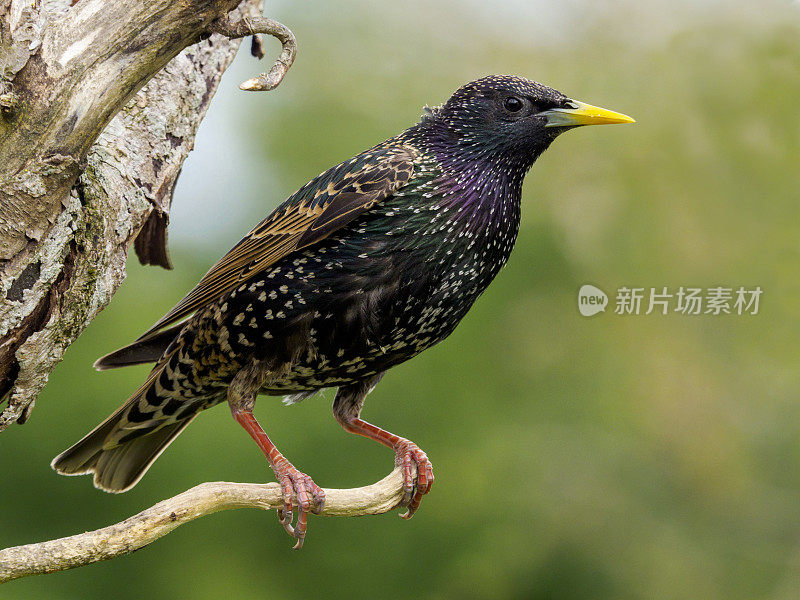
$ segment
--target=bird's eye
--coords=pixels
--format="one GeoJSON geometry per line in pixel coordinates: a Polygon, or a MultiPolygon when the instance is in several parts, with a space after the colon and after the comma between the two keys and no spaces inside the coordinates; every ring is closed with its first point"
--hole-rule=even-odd
{"type": "Polygon", "coordinates": [[[524,104],[523,100],[514,96],[512,96],[505,99],[504,104],[504,108],[509,112],[514,113],[518,112],[523,108],[524,104]]]}

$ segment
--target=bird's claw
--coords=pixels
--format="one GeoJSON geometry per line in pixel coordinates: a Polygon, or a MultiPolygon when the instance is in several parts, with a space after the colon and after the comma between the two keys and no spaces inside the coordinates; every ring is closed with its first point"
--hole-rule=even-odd
{"type": "Polygon", "coordinates": [[[432,486],[434,479],[432,466],[426,454],[415,444],[408,440],[403,440],[396,447],[396,465],[403,467],[404,477],[403,492],[404,492],[402,504],[407,507],[407,511],[399,516],[405,519],[410,519],[419,507],[423,496],[429,492],[432,486]],[[416,478],[414,472],[416,467],[416,478]]]}
{"type": "Polygon", "coordinates": [[[279,469],[276,475],[281,486],[284,504],[283,508],[277,510],[279,520],[289,535],[297,539],[294,549],[302,548],[306,534],[308,512],[320,514],[324,506],[325,500],[325,493],[323,489],[316,485],[309,476],[299,471],[292,464],[279,469]],[[296,523],[293,527],[293,495],[297,498],[298,518],[296,523]]]}

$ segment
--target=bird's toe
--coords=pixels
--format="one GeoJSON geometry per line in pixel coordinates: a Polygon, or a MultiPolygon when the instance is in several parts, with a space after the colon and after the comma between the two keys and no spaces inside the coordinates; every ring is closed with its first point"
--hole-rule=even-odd
{"type": "Polygon", "coordinates": [[[284,507],[277,510],[279,520],[289,535],[297,539],[294,549],[300,549],[303,545],[307,529],[307,519],[309,511],[319,515],[324,507],[325,499],[325,492],[309,476],[297,470],[292,465],[281,470],[279,477],[283,495],[284,507]],[[297,502],[298,516],[296,524],[292,526],[294,502],[295,497],[297,502]]]}
{"type": "Polygon", "coordinates": [[[412,442],[405,440],[398,445],[396,464],[403,467],[404,479],[403,490],[404,494],[403,505],[407,506],[407,511],[399,516],[405,519],[410,519],[419,507],[423,496],[430,492],[434,479],[432,465],[425,452],[412,442]]]}

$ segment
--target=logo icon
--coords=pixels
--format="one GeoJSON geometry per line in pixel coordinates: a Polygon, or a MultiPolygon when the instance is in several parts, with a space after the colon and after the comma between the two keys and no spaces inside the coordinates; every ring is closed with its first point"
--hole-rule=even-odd
{"type": "Polygon", "coordinates": [[[590,317],[600,312],[604,312],[608,302],[608,296],[600,289],[590,284],[584,284],[580,289],[578,295],[578,308],[582,316],[590,317]]]}

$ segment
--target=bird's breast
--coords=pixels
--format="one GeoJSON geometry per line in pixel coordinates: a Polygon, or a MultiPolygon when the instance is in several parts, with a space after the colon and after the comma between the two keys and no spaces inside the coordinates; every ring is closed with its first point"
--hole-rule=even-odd
{"type": "Polygon", "coordinates": [[[442,340],[452,332],[508,259],[519,226],[518,210],[502,205],[484,210],[470,202],[459,203],[430,184],[397,195],[375,207],[331,237],[282,260],[260,277],[232,293],[220,307],[218,320],[222,350],[233,356],[254,353],[267,360],[279,359],[282,375],[269,383],[271,393],[289,393],[351,383],[383,371],[410,358],[442,340]]]}

